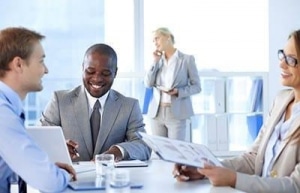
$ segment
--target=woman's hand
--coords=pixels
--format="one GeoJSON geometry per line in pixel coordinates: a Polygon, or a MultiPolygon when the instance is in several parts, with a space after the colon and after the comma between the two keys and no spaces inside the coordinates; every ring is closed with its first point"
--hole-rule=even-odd
{"type": "Polygon", "coordinates": [[[217,186],[230,186],[234,188],[236,183],[236,172],[227,168],[214,166],[210,165],[205,165],[204,168],[198,168],[198,172],[206,176],[210,181],[212,185],[217,186]]]}
{"type": "Polygon", "coordinates": [[[178,89],[176,88],[173,89],[167,92],[167,94],[172,95],[178,96],[178,89]]]}
{"type": "Polygon", "coordinates": [[[203,179],[204,177],[204,175],[203,175],[198,171],[196,167],[187,166],[179,164],[175,164],[175,166],[173,172],[174,178],[175,178],[179,181],[185,181],[196,180],[203,179]]]}
{"type": "Polygon", "coordinates": [[[154,61],[155,63],[159,61],[162,55],[162,52],[158,50],[155,50],[153,53],[154,61]]]}

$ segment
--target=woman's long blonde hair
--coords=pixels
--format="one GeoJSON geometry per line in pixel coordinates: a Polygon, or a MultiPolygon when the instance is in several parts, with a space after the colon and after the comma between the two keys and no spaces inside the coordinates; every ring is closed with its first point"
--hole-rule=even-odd
{"type": "MultiPolygon", "coordinates": [[[[297,62],[298,60],[297,67],[300,68],[298,67],[300,64],[300,59],[299,61],[300,55],[300,29],[295,31],[294,31],[288,36],[288,40],[289,39],[293,38],[294,39],[297,57],[297,62]]],[[[295,131],[292,135],[288,136],[287,140],[291,141],[295,143],[300,143],[300,125],[297,130],[298,131],[295,131]]]]}

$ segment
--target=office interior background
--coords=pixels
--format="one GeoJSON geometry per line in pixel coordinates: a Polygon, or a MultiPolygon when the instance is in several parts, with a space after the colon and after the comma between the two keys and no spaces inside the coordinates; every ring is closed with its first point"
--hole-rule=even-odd
{"type": "MultiPolygon", "coordinates": [[[[195,114],[188,125],[192,142],[208,144],[212,150],[220,155],[232,155],[244,150],[252,143],[253,139],[250,134],[247,122],[249,115],[258,114],[265,118],[268,113],[269,107],[275,95],[281,88],[279,80],[280,70],[277,57],[277,50],[283,47],[289,33],[293,30],[300,28],[299,12],[300,8],[300,1],[294,0],[283,1],[279,0],[71,0],[67,1],[53,0],[16,0],[8,1],[0,0],[0,29],[11,26],[23,26],[40,32],[47,36],[43,43],[46,54],[46,64],[50,71],[43,79],[44,91],[37,93],[30,93],[24,102],[27,120],[26,125],[33,125],[37,123],[41,113],[51,96],[54,90],[69,89],[81,83],[82,61],[85,50],[93,44],[102,42],[111,45],[117,52],[119,59],[118,66],[119,70],[113,88],[126,95],[139,99],[141,108],[143,108],[145,89],[143,82],[144,74],[152,62],[152,52],[154,48],[152,40],[152,31],[159,27],[167,27],[175,34],[176,47],[183,52],[194,55],[201,80],[202,92],[192,97],[195,114]],[[256,80],[262,80],[261,95],[258,99],[259,103],[258,108],[253,108],[253,90],[256,80]],[[219,125],[221,129],[215,128],[219,125]]],[[[147,118],[145,114],[146,129],[150,131],[147,118]]]]}

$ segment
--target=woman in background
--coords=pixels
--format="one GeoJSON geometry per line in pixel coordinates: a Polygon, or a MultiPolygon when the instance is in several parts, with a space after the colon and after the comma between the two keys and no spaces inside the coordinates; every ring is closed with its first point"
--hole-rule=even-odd
{"type": "Polygon", "coordinates": [[[150,122],[152,131],[152,134],[180,140],[186,140],[186,125],[187,121],[194,113],[190,96],[200,92],[200,81],[194,57],[191,55],[184,54],[174,47],[175,40],[173,34],[166,28],[159,28],[154,31],[154,36],[153,41],[155,45],[156,49],[153,53],[154,61],[145,78],[145,85],[148,87],[153,87],[153,96],[150,102],[148,112],[149,117],[152,118],[150,122]]]}
{"type": "Polygon", "coordinates": [[[201,179],[206,176],[214,186],[230,186],[243,191],[251,193],[300,193],[300,65],[300,30],[291,33],[289,37],[284,49],[278,51],[278,56],[280,61],[281,75],[281,85],[292,88],[280,91],[274,101],[272,109],[267,120],[261,129],[259,134],[251,148],[241,156],[232,159],[224,160],[222,163],[224,167],[213,166],[208,164],[203,168],[194,168],[176,164],[173,173],[179,181],[183,181],[201,179]]]}

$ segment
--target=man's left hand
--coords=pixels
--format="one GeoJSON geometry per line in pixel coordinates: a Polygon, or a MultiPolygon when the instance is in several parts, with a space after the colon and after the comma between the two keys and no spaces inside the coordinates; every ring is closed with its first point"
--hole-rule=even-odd
{"type": "Polygon", "coordinates": [[[113,154],[115,158],[115,161],[119,161],[123,159],[122,153],[121,152],[119,148],[115,146],[113,146],[108,149],[110,150],[105,151],[104,154],[113,154]]]}

